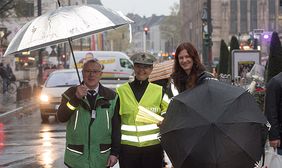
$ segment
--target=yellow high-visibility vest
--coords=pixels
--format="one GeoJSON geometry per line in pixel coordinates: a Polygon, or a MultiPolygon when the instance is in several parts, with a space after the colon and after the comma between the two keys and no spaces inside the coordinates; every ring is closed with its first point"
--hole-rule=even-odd
{"type": "Polygon", "coordinates": [[[124,144],[138,147],[142,147],[154,145],[160,143],[159,138],[159,127],[155,124],[147,124],[140,122],[135,121],[138,110],[138,106],[140,105],[154,112],[159,115],[164,112],[165,112],[168,106],[168,102],[163,99],[162,92],[162,87],[158,85],[150,83],[149,84],[144,94],[138,103],[133,92],[129,84],[126,83],[116,89],[120,99],[120,105],[121,125],[122,123],[121,130],[122,135],[121,139],[121,143],[124,144]]]}

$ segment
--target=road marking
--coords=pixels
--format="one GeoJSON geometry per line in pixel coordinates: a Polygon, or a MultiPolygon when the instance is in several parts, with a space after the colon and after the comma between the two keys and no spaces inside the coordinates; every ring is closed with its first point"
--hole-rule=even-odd
{"type": "Polygon", "coordinates": [[[17,108],[13,110],[12,110],[0,115],[0,118],[5,116],[11,113],[13,113],[23,108],[24,107],[20,107],[18,108],[17,108]]]}

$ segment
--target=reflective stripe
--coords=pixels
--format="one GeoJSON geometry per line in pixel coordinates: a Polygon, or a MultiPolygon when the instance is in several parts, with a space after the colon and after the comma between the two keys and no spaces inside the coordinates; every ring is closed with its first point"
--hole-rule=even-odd
{"type": "Polygon", "coordinates": [[[122,140],[124,140],[134,142],[144,142],[154,140],[159,140],[158,135],[159,137],[159,133],[155,133],[157,134],[153,134],[137,137],[139,136],[134,136],[126,135],[122,134],[121,139],[122,140]]]}
{"type": "Polygon", "coordinates": [[[109,117],[109,113],[107,108],[106,112],[107,118],[107,125],[108,131],[110,129],[109,126],[110,128],[109,117]]]}
{"type": "Polygon", "coordinates": [[[78,117],[78,109],[76,112],[75,124],[74,125],[74,131],[76,129],[78,117]]]}
{"type": "Polygon", "coordinates": [[[147,131],[154,130],[160,128],[155,124],[151,124],[139,126],[131,125],[127,125],[123,124],[121,127],[121,130],[135,132],[147,131]]]}
{"type": "Polygon", "coordinates": [[[142,142],[153,140],[159,140],[158,135],[159,137],[159,133],[155,133],[157,134],[145,135],[147,136],[141,136],[139,137],[139,141],[142,142]]]}
{"type": "Polygon", "coordinates": [[[68,147],[67,148],[68,150],[78,154],[84,154],[82,152],[71,149],[68,147]]]}
{"type": "Polygon", "coordinates": [[[69,109],[74,110],[77,108],[73,106],[68,102],[66,103],[68,104],[66,104],[69,109]]]}
{"type": "Polygon", "coordinates": [[[103,151],[100,151],[101,155],[102,154],[107,152],[112,149],[110,148],[107,149],[103,151]]]}
{"type": "Polygon", "coordinates": [[[121,139],[122,140],[124,140],[134,142],[138,142],[138,137],[136,136],[131,136],[122,134],[121,139]]]}

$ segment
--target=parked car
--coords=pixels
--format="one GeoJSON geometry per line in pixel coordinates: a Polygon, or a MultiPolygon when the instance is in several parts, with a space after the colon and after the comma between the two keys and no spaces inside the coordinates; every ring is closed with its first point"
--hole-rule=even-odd
{"type": "MultiPolygon", "coordinates": [[[[51,116],[55,116],[56,118],[56,113],[60,104],[62,95],[69,87],[74,86],[79,84],[77,73],[75,69],[63,69],[61,70],[57,70],[51,73],[48,77],[42,88],[40,96],[40,106],[41,118],[43,122],[49,121],[48,120],[50,115],[51,116]]],[[[121,84],[125,82],[127,82],[127,80],[112,79],[102,79],[101,82],[103,85],[114,90],[117,87],[121,84]]],[[[80,76],[82,81],[82,78],[81,69],[79,69],[80,76]]]]}

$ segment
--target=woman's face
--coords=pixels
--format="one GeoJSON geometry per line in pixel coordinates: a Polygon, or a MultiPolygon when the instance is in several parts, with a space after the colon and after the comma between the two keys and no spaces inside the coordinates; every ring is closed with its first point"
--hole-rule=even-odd
{"type": "Polygon", "coordinates": [[[134,64],[134,69],[135,75],[137,79],[143,81],[149,78],[149,76],[151,73],[153,69],[153,66],[151,65],[138,64],[134,64]]]}
{"type": "Polygon", "coordinates": [[[193,60],[189,54],[188,53],[186,49],[184,49],[181,51],[180,52],[178,56],[178,60],[181,67],[185,72],[189,75],[192,69],[193,65],[193,60]]]}

